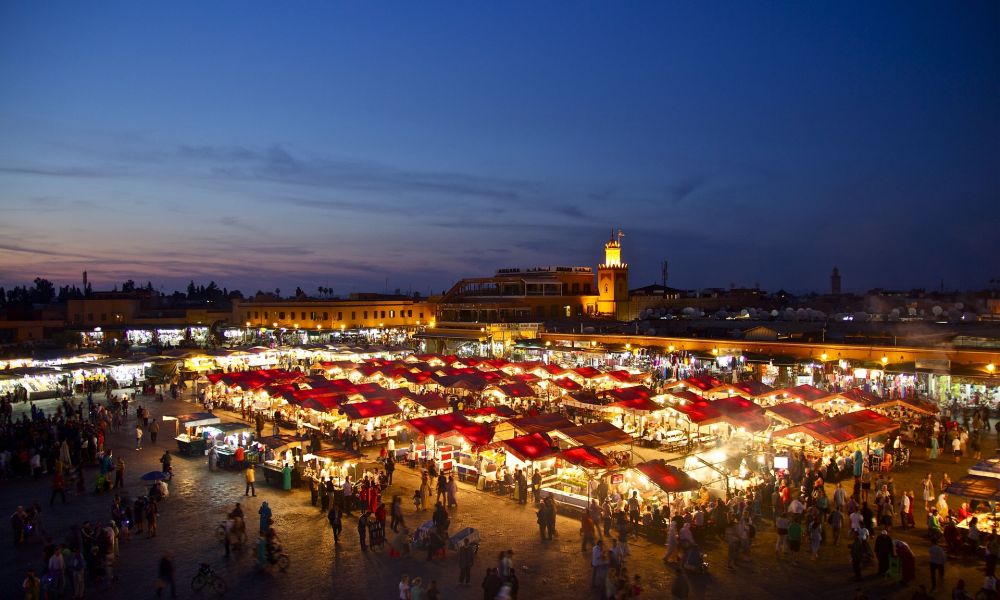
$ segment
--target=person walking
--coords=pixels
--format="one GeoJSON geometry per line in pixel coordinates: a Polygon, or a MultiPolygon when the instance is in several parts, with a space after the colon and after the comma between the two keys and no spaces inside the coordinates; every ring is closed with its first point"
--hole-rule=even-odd
{"type": "Polygon", "coordinates": [[[386,478],[386,487],[391,486],[393,482],[393,476],[395,468],[395,460],[392,452],[387,457],[385,462],[386,478]]]}
{"type": "Polygon", "coordinates": [[[262,535],[267,534],[271,527],[271,523],[272,511],[267,501],[263,501],[258,511],[259,517],[259,530],[262,535]]]}
{"type": "Polygon", "coordinates": [[[156,445],[159,428],[158,422],[154,418],[149,426],[149,430],[150,438],[152,444],[156,445]]]}
{"type": "Polygon", "coordinates": [[[174,565],[172,553],[167,550],[162,556],[159,562],[158,569],[158,578],[156,596],[160,598],[164,589],[169,586],[172,598],[177,598],[174,576],[174,565]]]}
{"type": "Polygon", "coordinates": [[[52,488],[50,498],[50,506],[52,506],[57,495],[61,497],[62,504],[66,504],[66,485],[62,473],[57,471],[53,477],[51,487],[52,488]]]}
{"type": "Polygon", "coordinates": [[[72,580],[73,588],[73,600],[81,600],[84,598],[86,561],[82,553],[81,547],[77,545],[70,560],[69,569],[72,580]]]}
{"type": "Polygon", "coordinates": [[[839,543],[840,537],[844,522],[844,516],[842,511],[834,509],[830,514],[828,518],[828,522],[831,526],[833,546],[835,546],[839,543]]]}
{"type": "Polygon", "coordinates": [[[457,495],[458,491],[457,482],[453,474],[448,476],[447,487],[447,506],[450,508],[458,506],[457,501],[457,495]]]}
{"type": "Polygon", "coordinates": [[[435,502],[447,502],[448,483],[447,479],[443,472],[437,476],[436,495],[435,502]]]}
{"type": "Polygon", "coordinates": [[[339,536],[342,531],[342,509],[334,502],[327,513],[327,517],[333,532],[335,544],[339,544],[339,536]]]}
{"type": "Polygon", "coordinates": [[[592,548],[596,540],[597,529],[589,512],[585,511],[584,512],[581,518],[581,530],[580,528],[581,538],[582,552],[586,552],[591,548],[592,548]]]}
{"type": "Polygon", "coordinates": [[[890,558],[894,552],[894,543],[887,531],[883,529],[875,539],[874,548],[878,566],[877,575],[884,576],[888,570],[890,558]]]}
{"type": "Polygon", "coordinates": [[[607,565],[607,561],[604,554],[604,549],[603,540],[599,540],[593,547],[591,551],[592,580],[591,587],[597,587],[599,580],[598,574],[602,567],[607,565]]]}
{"type": "Polygon", "coordinates": [[[142,443],[143,431],[141,425],[137,424],[135,432],[136,440],[136,449],[137,451],[142,449],[142,443]]]}
{"type": "Polygon", "coordinates": [[[944,579],[944,569],[946,561],[946,554],[939,544],[938,539],[933,539],[929,551],[929,562],[931,578],[931,592],[935,591],[939,580],[943,585],[944,579]]]}
{"type": "Polygon", "coordinates": [[[810,544],[810,548],[813,560],[817,560],[819,557],[819,552],[822,541],[823,534],[822,527],[822,522],[818,516],[810,522],[808,529],[810,544]]]}
{"type": "Polygon", "coordinates": [[[122,456],[119,455],[116,462],[115,475],[115,480],[113,488],[116,489],[124,488],[125,462],[122,456]]]}
{"type": "Polygon", "coordinates": [[[471,579],[471,569],[474,563],[475,555],[475,550],[471,545],[468,538],[465,538],[459,550],[459,554],[458,559],[460,571],[459,580],[459,585],[470,585],[471,579]]]}
{"type": "Polygon", "coordinates": [[[155,537],[157,532],[158,512],[157,502],[151,498],[146,504],[146,511],[145,518],[147,526],[147,537],[150,538],[155,537]]]}
{"type": "Polygon", "coordinates": [[[245,471],[245,479],[246,483],[245,492],[245,496],[249,496],[252,491],[252,497],[256,497],[255,484],[255,473],[253,465],[249,465],[245,471]]]}
{"type": "Polygon", "coordinates": [[[360,546],[362,550],[367,550],[366,541],[366,532],[368,528],[368,522],[369,514],[367,511],[363,511],[358,520],[357,527],[359,538],[360,546]]]}
{"type": "Polygon", "coordinates": [[[481,586],[483,590],[483,600],[495,600],[502,586],[502,581],[495,568],[488,568],[481,586]]]}
{"type": "Polygon", "coordinates": [[[784,555],[787,551],[788,546],[787,541],[789,524],[790,524],[787,513],[782,513],[777,519],[775,524],[777,537],[775,547],[775,554],[784,555]]]}
{"type": "Polygon", "coordinates": [[[925,511],[928,512],[931,510],[931,503],[934,499],[934,485],[931,473],[927,473],[926,478],[922,480],[922,495],[925,502],[925,511]]]}
{"type": "Polygon", "coordinates": [[[797,564],[798,553],[801,546],[802,526],[797,520],[793,519],[788,526],[788,532],[787,536],[788,546],[791,552],[791,558],[790,560],[792,564],[797,564]]]}
{"type": "Polygon", "coordinates": [[[398,532],[400,526],[405,527],[401,496],[395,495],[393,497],[390,509],[390,527],[394,532],[398,532]]]}

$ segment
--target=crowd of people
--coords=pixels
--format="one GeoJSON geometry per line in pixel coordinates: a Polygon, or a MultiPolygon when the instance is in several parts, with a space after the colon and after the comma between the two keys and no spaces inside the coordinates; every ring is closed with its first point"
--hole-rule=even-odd
{"type": "MultiPolygon", "coordinates": [[[[165,481],[154,481],[145,492],[133,498],[125,493],[126,460],[106,446],[107,439],[129,421],[129,401],[126,395],[106,395],[106,405],[95,402],[90,392],[85,408],[82,400],[75,407],[67,397],[49,414],[31,404],[29,412],[15,420],[7,409],[1,411],[5,416],[0,426],[0,478],[49,478],[51,490],[49,504],[72,505],[75,499],[87,494],[109,494],[107,514],[82,515],[61,537],[45,529],[40,502],[16,507],[9,519],[12,541],[18,553],[28,552],[32,547],[41,546],[40,563],[26,574],[22,587],[29,598],[83,598],[86,589],[107,590],[118,580],[116,566],[124,543],[135,539],[156,537],[161,504],[168,493],[165,481]],[[93,483],[85,481],[90,475],[93,483]]],[[[138,428],[149,415],[138,405],[133,415],[138,428]]],[[[169,471],[169,457],[163,465],[169,471]]]]}

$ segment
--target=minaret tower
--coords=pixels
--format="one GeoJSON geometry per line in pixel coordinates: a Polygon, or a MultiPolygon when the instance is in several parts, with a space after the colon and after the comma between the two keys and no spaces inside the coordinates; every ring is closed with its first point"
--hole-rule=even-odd
{"type": "Polygon", "coordinates": [[[616,234],[612,228],[611,237],[604,245],[605,251],[605,262],[598,266],[598,314],[619,317],[621,313],[626,307],[629,298],[628,281],[628,264],[621,262],[621,240],[625,234],[620,230],[616,234]]]}

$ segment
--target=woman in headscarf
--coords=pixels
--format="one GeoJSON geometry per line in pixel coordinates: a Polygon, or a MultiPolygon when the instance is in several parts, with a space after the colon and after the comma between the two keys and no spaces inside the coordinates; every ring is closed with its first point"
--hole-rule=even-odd
{"type": "Polygon", "coordinates": [[[905,584],[915,579],[916,573],[915,556],[907,543],[901,540],[895,540],[895,552],[900,562],[901,574],[901,582],[905,584]]]}

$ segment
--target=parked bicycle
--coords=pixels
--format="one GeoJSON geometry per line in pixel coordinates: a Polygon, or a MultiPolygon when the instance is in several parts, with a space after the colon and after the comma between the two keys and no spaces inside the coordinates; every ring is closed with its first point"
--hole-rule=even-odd
{"type": "Polygon", "coordinates": [[[209,587],[215,591],[220,596],[226,593],[227,586],[224,580],[206,563],[202,563],[197,574],[193,578],[191,582],[192,591],[199,592],[205,587],[209,587]]]}

